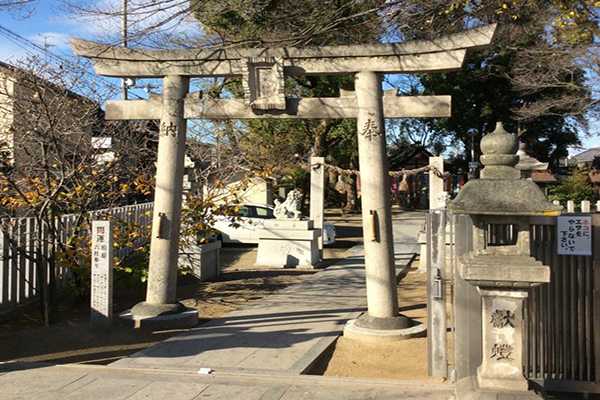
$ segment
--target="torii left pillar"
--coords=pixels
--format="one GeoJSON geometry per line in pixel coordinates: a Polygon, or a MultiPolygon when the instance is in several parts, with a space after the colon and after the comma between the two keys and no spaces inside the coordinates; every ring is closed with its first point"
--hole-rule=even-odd
{"type": "Polygon", "coordinates": [[[186,121],[184,117],[184,100],[189,87],[189,78],[180,76],[166,76],[163,80],[162,109],[160,123],[155,195],[150,253],[148,284],[146,301],[138,304],[132,308],[131,313],[135,320],[144,322],[160,320],[162,316],[169,320],[169,326],[189,327],[198,325],[198,310],[188,309],[176,300],[176,292],[182,201],[182,192],[186,138],[186,121]],[[180,315],[179,322],[173,324],[176,314],[180,315]]]}

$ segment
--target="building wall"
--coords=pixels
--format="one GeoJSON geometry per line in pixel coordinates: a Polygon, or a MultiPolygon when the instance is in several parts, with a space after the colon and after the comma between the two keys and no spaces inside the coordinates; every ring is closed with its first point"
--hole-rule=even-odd
{"type": "Polygon", "coordinates": [[[0,67],[0,157],[11,159],[14,152],[13,137],[11,129],[14,119],[13,105],[14,91],[14,82],[2,67],[0,67]]]}
{"type": "MultiPolygon", "coordinates": [[[[235,192],[241,202],[246,203],[268,204],[273,205],[274,201],[272,183],[271,181],[260,178],[255,178],[248,180],[244,180],[242,173],[240,175],[231,179],[229,183],[225,184],[223,189],[219,190],[213,189],[214,185],[211,183],[211,196],[217,199],[216,203],[223,203],[228,202],[233,198],[230,194],[235,192]]],[[[204,194],[206,199],[208,193],[208,188],[205,187],[204,194]]]]}
{"type": "MultiPolygon", "coordinates": [[[[90,151],[91,145],[92,123],[94,119],[93,111],[95,103],[83,97],[63,89],[21,70],[0,66],[0,102],[3,106],[0,112],[1,140],[8,143],[12,151],[13,165],[16,168],[33,166],[41,157],[42,144],[51,144],[53,138],[59,137],[59,152],[68,159],[72,154],[90,151]]],[[[64,160],[50,159],[49,163],[64,162],[64,160]]]]}

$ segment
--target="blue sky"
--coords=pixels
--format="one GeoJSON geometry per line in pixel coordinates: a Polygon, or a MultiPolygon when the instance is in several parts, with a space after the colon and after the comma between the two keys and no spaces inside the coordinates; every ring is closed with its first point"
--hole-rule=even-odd
{"type": "MultiPolygon", "coordinates": [[[[66,17],[56,8],[57,3],[49,0],[42,0],[28,18],[24,18],[20,15],[12,15],[5,11],[0,12],[0,26],[8,29],[42,46],[47,43],[51,52],[63,56],[73,56],[68,41],[69,36],[73,36],[93,39],[95,35],[110,32],[118,32],[119,24],[105,21],[101,25],[95,21],[82,21],[66,17]]],[[[28,55],[27,50],[0,34],[0,61],[15,61],[28,55]]],[[[584,148],[600,147],[600,136],[594,135],[589,138],[583,138],[584,148]]],[[[573,150],[575,154],[582,150],[573,150]]],[[[596,123],[591,129],[595,131],[596,123]]],[[[110,2],[113,0],[102,0],[110,2]]],[[[111,81],[118,83],[115,79],[111,81]]]]}
{"type": "MultiPolygon", "coordinates": [[[[59,16],[51,7],[53,3],[49,1],[41,1],[29,18],[24,18],[18,14],[11,14],[5,11],[0,12],[0,25],[40,45],[44,44],[44,36],[46,36],[47,43],[51,45],[50,50],[58,54],[68,55],[72,55],[68,42],[68,36],[89,36],[92,31],[83,24],[71,19],[59,16]]],[[[3,36],[0,36],[0,60],[5,61],[13,61],[29,55],[24,49],[3,36]]]]}

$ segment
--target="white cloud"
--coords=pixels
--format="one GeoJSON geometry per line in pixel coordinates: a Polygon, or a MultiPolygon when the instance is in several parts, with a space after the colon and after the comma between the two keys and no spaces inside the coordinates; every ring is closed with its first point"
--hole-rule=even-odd
{"type": "Polygon", "coordinates": [[[27,38],[38,45],[43,47],[47,45],[49,50],[53,51],[56,49],[63,51],[70,50],[69,37],[70,35],[67,33],[51,32],[43,32],[36,35],[32,35],[27,38]]]}

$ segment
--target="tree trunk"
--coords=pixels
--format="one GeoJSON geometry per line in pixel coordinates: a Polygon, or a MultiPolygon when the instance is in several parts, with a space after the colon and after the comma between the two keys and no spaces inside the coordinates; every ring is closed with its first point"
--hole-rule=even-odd
{"type": "Polygon", "coordinates": [[[358,192],[357,187],[357,180],[355,175],[350,178],[350,182],[347,187],[346,194],[346,203],[344,211],[349,212],[356,212],[360,211],[359,203],[357,193],[358,192]]]}
{"type": "Polygon", "coordinates": [[[312,154],[313,157],[325,157],[325,147],[327,136],[327,134],[333,125],[333,121],[325,119],[320,120],[319,124],[315,130],[314,135],[313,153],[312,154]]]}
{"type": "MultiPolygon", "coordinates": [[[[357,212],[361,209],[359,200],[358,199],[358,180],[356,175],[351,175],[349,184],[346,189],[346,204],[343,211],[352,212],[357,212]]],[[[353,170],[357,169],[358,160],[352,159],[348,167],[353,170]]]]}
{"type": "Polygon", "coordinates": [[[56,254],[57,233],[56,229],[57,229],[55,222],[57,221],[54,206],[52,206],[50,213],[50,220],[48,228],[47,258],[49,278],[49,322],[54,323],[58,321],[58,299],[56,273],[56,259],[55,252],[56,254]]]}
{"type": "Polygon", "coordinates": [[[44,237],[43,232],[44,224],[42,219],[36,217],[37,227],[35,246],[35,253],[38,282],[38,289],[40,304],[40,312],[45,325],[50,325],[49,298],[47,280],[47,274],[48,270],[46,260],[43,255],[43,241],[44,237]]]}

